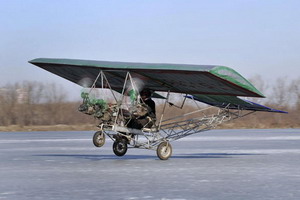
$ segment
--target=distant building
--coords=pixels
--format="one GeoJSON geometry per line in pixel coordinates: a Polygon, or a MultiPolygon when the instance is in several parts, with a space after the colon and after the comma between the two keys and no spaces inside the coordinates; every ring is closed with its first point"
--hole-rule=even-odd
{"type": "MultiPolygon", "coordinates": [[[[27,91],[23,88],[18,88],[17,90],[16,88],[15,95],[14,94],[15,98],[15,99],[17,103],[22,104],[28,101],[28,96],[29,96],[27,91]]],[[[0,99],[4,99],[5,98],[9,95],[12,94],[11,91],[13,89],[4,88],[0,88],[0,99]]]]}
{"type": "Polygon", "coordinates": [[[28,92],[22,88],[20,88],[16,90],[17,94],[17,102],[21,104],[27,102],[28,100],[28,92]]]}

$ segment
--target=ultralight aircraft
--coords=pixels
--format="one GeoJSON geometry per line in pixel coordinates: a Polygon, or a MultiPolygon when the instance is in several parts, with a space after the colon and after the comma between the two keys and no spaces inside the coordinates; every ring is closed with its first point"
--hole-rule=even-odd
{"type": "Polygon", "coordinates": [[[99,120],[99,130],[93,135],[93,142],[96,147],[104,146],[106,136],[113,140],[113,152],[118,156],[125,156],[128,147],[156,150],[158,157],[162,160],[167,160],[172,154],[171,142],[187,136],[212,129],[223,123],[252,114],[257,111],[261,111],[277,113],[286,113],[286,112],[274,109],[243,99],[238,97],[263,97],[265,96],[247,80],[233,69],[224,66],[208,65],[170,64],[139,63],[123,62],[99,61],[70,59],[38,58],[28,62],[82,86],[87,87],[84,80],[92,80],[87,90],[81,93],[83,102],[79,107],[79,111],[92,116],[99,120]],[[164,115],[167,105],[182,108],[187,101],[202,102],[211,106],[204,108],[198,106],[194,111],[170,118],[164,120],[164,115]],[[160,118],[149,114],[153,110],[143,98],[143,91],[147,91],[152,98],[159,98],[165,100],[160,118]],[[91,92],[97,88],[110,91],[114,101],[110,102],[103,96],[99,98],[92,97],[91,92]],[[172,103],[170,97],[170,93],[181,93],[183,99],[181,105],[177,106],[172,103]],[[210,108],[217,108],[216,113],[207,112],[210,108]],[[138,123],[140,119],[144,119],[144,123],[138,123]]]}

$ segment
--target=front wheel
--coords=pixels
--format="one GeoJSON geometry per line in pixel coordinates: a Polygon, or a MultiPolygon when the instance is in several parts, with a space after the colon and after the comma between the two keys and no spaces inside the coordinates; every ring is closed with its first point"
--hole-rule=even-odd
{"type": "Polygon", "coordinates": [[[103,131],[98,131],[94,134],[93,139],[93,144],[97,147],[102,147],[105,143],[105,135],[103,131]]]}
{"type": "Polygon", "coordinates": [[[157,156],[162,160],[167,160],[172,154],[172,147],[170,143],[168,142],[163,142],[159,144],[157,148],[157,156]]]}
{"type": "Polygon", "coordinates": [[[124,156],[126,154],[127,150],[127,140],[123,138],[121,139],[115,140],[115,142],[113,144],[113,152],[116,154],[114,155],[120,156],[124,156]]]}

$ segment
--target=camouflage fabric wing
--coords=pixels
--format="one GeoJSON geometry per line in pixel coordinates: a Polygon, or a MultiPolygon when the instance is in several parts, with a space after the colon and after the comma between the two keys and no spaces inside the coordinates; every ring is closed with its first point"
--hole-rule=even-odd
{"type": "MultiPolygon", "coordinates": [[[[122,89],[127,71],[142,79],[145,83],[145,87],[152,89],[155,91],[168,91],[177,93],[218,95],[241,96],[264,97],[262,93],[257,90],[252,84],[234,70],[230,68],[222,66],[206,65],[167,64],[138,63],[120,62],[96,61],[65,59],[55,59],[41,58],[28,61],[31,63],[59,76],[81,85],[81,80],[85,78],[90,78],[91,80],[95,80],[100,70],[104,71],[113,89],[118,90],[122,89]]],[[[101,86],[100,81],[95,85],[99,87],[101,86]]]]}
{"type": "MultiPolygon", "coordinates": [[[[42,58],[37,58],[28,62],[48,71],[82,86],[82,80],[86,79],[95,80],[100,71],[103,71],[108,79],[113,90],[121,92],[127,72],[130,72],[132,76],[142,79],[146,87],[155,91],[181,93],[193,95],[195,99],[214,106],[221,107],[227,103],[230,103],[231,107],[241,106],[259,111],[274,111],[263,108],[259,105],[254,103],[245,101],[236,96],[255,97],[264,97],[264,95],[259,91],[247,80],[234,70],[228,67],[212,65],[198,65],[176,64],[139,63],[123,62],[97,61],[86,60],[68,59],[42,58]]],[[[101,80],[96,83],[96,87],[101,87],[101,80]]]]}

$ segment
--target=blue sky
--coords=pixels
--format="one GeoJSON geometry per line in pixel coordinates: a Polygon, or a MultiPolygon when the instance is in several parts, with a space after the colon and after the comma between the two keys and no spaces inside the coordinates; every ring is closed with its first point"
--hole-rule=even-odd
{"type": "Polygon", "coordinates": [[[118,61],[197,64],[223,65],[233,68],[247,78],[259,74],[267,80],[275,80],[279,77],[287,77],[292,79],[300,77],[300,1],[284,0],[280,1],[276,0],[209,0],[205,1],[197,0],[168,0],[108,0],[104,1],[96,0],[0,0],[0,64],[1,76],[0,85],[26,80],[32,80],[61,83],[68,89],[76,90],[78,87],[71,83],[27,63],[27,61],[39,57],[84,59],[118,61]]]}

